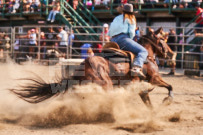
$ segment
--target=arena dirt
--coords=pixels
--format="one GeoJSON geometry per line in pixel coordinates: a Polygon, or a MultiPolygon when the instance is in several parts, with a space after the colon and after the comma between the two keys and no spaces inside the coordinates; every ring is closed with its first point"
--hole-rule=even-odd
{"type": "Polygon", "coordinates": [[[173,85],[175,94],[174,102],[168,106],[162,105],[162,101],[167,95],[167,89],[156,87],[150,95],[153,106],[152,110],[148,109],[143,103],[138,95],[141,90],[149,89],[154,86],[144,82],[132,84],[112,90],[104,90],[99,86],[95,84],[90,84],[83,86],[78,86],[74,88],[74,92],[70,92],[50,99],[38,104],[30,104],[20,99],[15,95],[8,91],[9,88],[20,87],[20,85],[25,85],[30,82],[17,80],[15,79],[26,77],[34,77],[39,76],[47,82],[51,82],[55,80],[56,74],[60,75],[60,66],[42,66],[32,63],[28,63],[24,65],[18,65],[11,62],[7,64],[1,64],[0,69],[1,70],[0,83],[0,135],[9,134],[9,135],[28,134],[34,135],[49,134],[62,135],[60,134],[76,135],[85,134],[92,135],[101,134],[110,135],[145,134],[163,134],[168,135],[177,134],[181,135],[190,134],[200,135],[203,131],[203,90],[203,79],[193,77],[191,78],[183,76],[169,76],[163,77],[166,81],[173,85]]]}

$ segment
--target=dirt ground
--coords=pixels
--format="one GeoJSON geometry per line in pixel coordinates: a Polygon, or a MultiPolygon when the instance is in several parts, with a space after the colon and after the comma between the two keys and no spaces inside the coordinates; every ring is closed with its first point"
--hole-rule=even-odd
{"type": "MultiPolygon", "coordinates": [[[[180,72],[174,76],[170,76],[162,75],[165,81],[173,85],[174,93],[174,100],[172,104],[163,106],[162,101],[167,95],[167,89],[157,87],[150,93],[151,101],[153,105],[153,110],[148,109],[142,102],[137,92],[153,86],[146,83],[136,83],[125,87],[117,88],[114,91],[106,92],[99,86],[92,84],[75,87],[76,93],[68,93],[50,99],[38,104],[30,104],[22,100],[7,90],[10,88],[16,88],[21,87],[18,85],[29,85],[28,82],[17,80],[17,79],[25,77],[33,77],[37,75],[41,77],[47,82],[55,79],[56,74],[60,74],[60,66],[41,66],[33,64],[21,65],[14,64],[11,62],[7,64],[0,64],[0,69],[1,73],[0,80],[0,135],[63,135],[131,135],[135,134],[160,135],[203,135],[203,77],[189,77],[185,76],[180,72]]],[[[164,73],[168,70],[165,70],[161,73],[164,73]]]]}

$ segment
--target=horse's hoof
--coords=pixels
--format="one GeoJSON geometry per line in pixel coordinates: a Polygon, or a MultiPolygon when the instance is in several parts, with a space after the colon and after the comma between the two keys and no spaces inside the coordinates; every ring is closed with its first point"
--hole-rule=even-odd
{"type": "Polygon", "coordinates": [[[167,97],[163,99],[163,104],[165,105],[169,105],[173,102],[173,98],[170,96],[167,97]]]}

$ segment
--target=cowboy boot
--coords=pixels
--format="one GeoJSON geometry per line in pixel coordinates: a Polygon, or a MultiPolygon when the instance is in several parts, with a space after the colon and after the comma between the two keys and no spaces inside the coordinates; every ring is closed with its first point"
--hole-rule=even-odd
{"type": "Polygon", "coordinates": [[[146,78],[146,77],[142,71],[142,68],[138,66],[133,66],[135,67],[131,67],[133,68],[129,71],[131,71],[131,75],[133,76],[137,76],[143,79],[146,78]]]}

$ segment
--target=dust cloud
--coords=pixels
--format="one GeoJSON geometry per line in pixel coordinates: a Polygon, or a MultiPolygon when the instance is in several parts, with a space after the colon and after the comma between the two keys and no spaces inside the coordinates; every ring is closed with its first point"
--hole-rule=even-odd
{"type": "MultiPolygon", "coordinates": [[[[52,98],[38,104],[30,104],[22,100],[8,90],[10,88],[16,88],[21,86],[19,85],[23,85],[30,84],[16,79],[27,77],[32,77],[38,75],[46,81],[53,80],[56,73],[59,74],[60,72],[59,70],[60,68],[56,66],[55,68],[46,66],[41,66],[34,64],[18,65],[11,62],[10,63],[1,65],[0,70],[4,72],[1,73],[0,82],[1,87],[0,96],[0,121],[3,123],[9,123],[41,127],[59,127],[64,126],[69,124],[88,123],[120,123],[137,121],[141,122],[146,121],[151,121],[151,111],[144,104],[138,94],[140,91],[152,88],[153,86],[145,82],[141,83],[134,83],[124,87],[115,88],[114,90],[104,90],[99,86],[95,84],[90,84],[82,86],[76,86],[72,92],[68,92],[57,97],[52,98]],[[54,74],[49,72],[56,72],[54,74]]],[[[0,125],[0,129],[4,126],[0,125]]]]}

